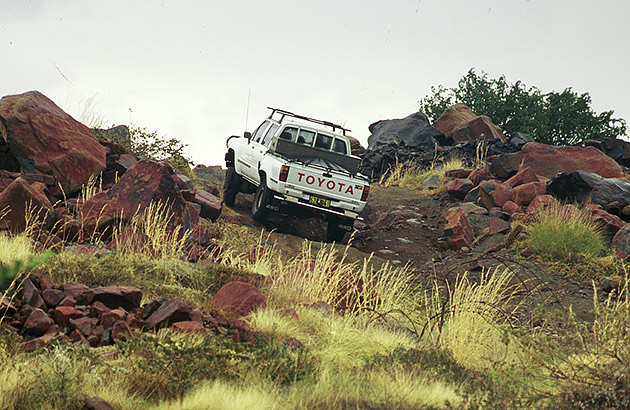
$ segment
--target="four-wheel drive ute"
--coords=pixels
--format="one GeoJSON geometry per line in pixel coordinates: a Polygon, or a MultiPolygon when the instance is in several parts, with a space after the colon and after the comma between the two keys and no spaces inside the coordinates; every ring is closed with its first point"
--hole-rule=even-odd
{"type": "Polygon", "coordinates": [[[246,132],[243,137],[231,136],[227,141],[228,150],[225,157],[227,170],[224,188],[224,204],[233,207],[236,194],[240,192],[255,192],[252,210],[253,219],[263,222],[270,211],[281,212],[310,210],[327,216],[327,241],[341,241],[347,231],[351,231],[355,221],[365,206],[370,190],[369,180],[357,171],[361,159],[351,154],[350,142],[346,136],[347,129],[335,124],[299,115],[283,110],[270,108],[272,114],[251,134],[246,132]]]}

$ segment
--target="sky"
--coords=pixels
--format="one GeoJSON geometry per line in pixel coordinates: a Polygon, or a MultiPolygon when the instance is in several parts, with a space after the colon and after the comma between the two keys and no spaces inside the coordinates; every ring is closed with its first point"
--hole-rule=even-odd
{"type": "Polygon", "coordinates": [[[630,120],[630,23],[630,0],[325,0],[311,1],[289,0],[176,1],[120,0],[97,1],[75,0],[0,0],[0,96],[39,90],[76,118],[98,117],[107,125],[130,124],[188,144],[185,152],[196,164],[222,165],[226,138],[252,130],[269,114],[269,106],[344,125],[363,143],[367,142],[369,124],[382,119],[402,118],[418,110],[418,102],[437,84],[452,88],[471,67],[494,78],[505,75],[510,84],[518,80],[547,92],[571,88],[580,93],[589,92],[594,111],[615,110],[615,116],[630,120]]]}

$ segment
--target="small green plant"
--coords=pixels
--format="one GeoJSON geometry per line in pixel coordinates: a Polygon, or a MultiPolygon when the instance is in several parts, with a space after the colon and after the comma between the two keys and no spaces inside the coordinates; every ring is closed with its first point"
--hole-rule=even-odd
{"type": "Polygon", "coordinates": [[[602,256],[606,251],[606,246],[603,239],[601,226],[594,219],[589,211],[570,205],[555,205],[542,208],[536,217],[535,221],[528,225],[528,230],[532,245],[539,249],[541,254],[554,258],[570,259],[577,255],[587,255],[593,257],[602,256]]]}

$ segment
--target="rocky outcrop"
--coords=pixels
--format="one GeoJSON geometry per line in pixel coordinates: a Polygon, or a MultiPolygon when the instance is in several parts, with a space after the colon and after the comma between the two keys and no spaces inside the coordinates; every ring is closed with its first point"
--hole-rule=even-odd
{"type": "Polygon", "coordinates": [[[25,178],[18,177],[5,188],[0,194],[0,212],[2,212],[0,220],[0,229],[5,229],[14,232],[23,232],[27,223],[27,218],[32,218],[31,223],[41,224],[41,228],[48,229],[51,227],[54,220],[54,213],[53,208],[49,200],[43,192],[44,188],[40,183],[29,184],[25,178]]]}
{"type": "Polygon", "coordinates": [[[92,175],[97,175],[105,169],[105,150],[88,127],[75,120],[37,90],[22,94],[6,96],[0,100],[0,129],[2,144],[8,148],[2,155],[2,162],[12,171],[20,171],[28,173],[37,172],[56,177],[66,195],[78,191],[92,175]],[[18,163],[20,169],[10,169],[18,163]]]}

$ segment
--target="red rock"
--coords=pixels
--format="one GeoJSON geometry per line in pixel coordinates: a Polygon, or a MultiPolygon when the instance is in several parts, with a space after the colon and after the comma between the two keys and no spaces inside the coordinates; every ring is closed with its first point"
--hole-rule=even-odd
{"type": "Polygon", "coordinates": [[[279,313],[283,316],[289,317],[297,321],[299,320],[299,317],[295,309],[289,308],[283,308],[279,310],[279,313]]]}
{"type": "Polygon", "coordinates": [[[81,224],[73,216],[68,214],[64,214],[59,217],[52,230],[52,232],[62,239],[67,242],[77,242],[81,240],[80,236],[81,232],[81,224]]]}
{"type": "Polygon", "coordinates": [[[507,213],[511,215],[515,213],[522,212],[523,212],[523,208],[519,205],[512,201],[508,201],[502,206],[502,211],[507,213]]]}
{"type": "Polygon", "coordinates": [[[545,194],[546,195],[540,195],[534,198],[530,203],[526,209],[526,214],[531,214],[540,211],[546,207],[551,206],[559,206],[560,204],[553,196],[545,194]]]}
{"type": "Polygon", "coordinates": [[[626,223],[617,216],[609,213],[605,211],[595,204],[590,203],[585,205],[585,208],[589,210],[596,221],[602,225],[606,234],[610,235],[614,235],[622,228],[626,226],[626,223]]]}
{"type": "Polygon", "coordinates": [[[470,202],[465,202],[458,206],[459,207],[450,208],[447,212],[451,210],[461,209],[465,215],[467,215],[471,213],[478,214],[482,214],[487,213],[487,210],[484,208],[474,204],[470,202]]]}
{"type": "Polygon", "coordinates": [[[449,170],[445,172],[445,176],[449,178],[459,178],[463,179],[468,178],[472,170],[461,169],[458,169],[454,170],[449,170]]]}
{"type": "Polygon", "coordinates": [[[45,308],[45,304],[38,291],[32,281],[27,277],[22,283],[20,292],[21,300],[26,304],[32,307],[41,309],[45,308]]]}
{"type": "Polygon", "coordinates": [[[204,334],[207,333],[207,329],[203,325],[203,323],[196,321],[181,321],[173,324],[172,327],[177,330],[186,333],[200,333],[204,334]]]}
{"type": "Polygon", "coordinates": [[[103,399],[99,397],[92,397],[83,405],[82,410],[116,410],[113,406],[103,399]]]}
{"type": "Polygon", "coordinates": [[[451,137],[456,142],[465,142],[471,140],[476,140],[484,137],[488,140],[500,139],[502,141],[506,141],[502,132],[492,121],[488,116],[477,116],[470,108],[463,104],[455,104],[447,109],[440,117],[435,124],[436,128],[444,133],[447,137],[451,137]]]}
{"type": "Polygon", "coordinates": [[[456,179],[449,181],[446,185],[446,189],[448,194],[457,199],[463,200],[466,195],[474,186],[471,180],[467,179],[456,179]]]}
{"type": "Polygon", "coordinates": [[[264,308],[266,304],[265,298],[255,286],[249,283],[238,281],[234,281],[223,286],[217,293],[212,300],[213,304],[224,312],[228,317],[243,317],[260,308],[264,308]]]}
{"type": "Polygon", "coordinates": [[[222,200],[206,191],[202,190],[197,190],[194,199],[191,201],[198,204],[201,205],[200,217],[204,218],[209,219],[213,221],[217,220],[221,213],[222,207],[222,200]]]}
{"type": "Polygon", "coordinates": [[[24,330],[26,334],[32,335],[38,337],[42,336],[47,333],[54,323],[43,310],[39,309],[35,309],[29,314],[28,318],[24,324],[24,330]]]}
{"type": "MultiPolygon", "coordinates": [[[[56,332],[49,331],[49,332],[42,336],[22,343],[22,350],[27,353],[30,353],[36,350],[49,344],[54,339],[58,338],[59,334],[56,332]]],[[[52,326],[51,329],[52,331],[52,326]]]]}
{"type": "Polygon", "coordinates": [[[476,115],[469,107],[464,104],[459,103],[451,106],[443,113],[435,123],[435,127],[447,136],[449,136],[456,129],[463,126],[476,117],[476,115]]]}
{"type": "Polygon", "coordinates": [[[536,175],[550,178],[561,172],[572,172],[580,170],[595,173],[603,177],[612,178],[619,178],[624,175],[621,166],[612,159],[602,152],[593,147],[561,146],[552,146],[539,143],[527,143],[522,149],[522,158],[521,170],[529,166],[536,175]]]}
{"type": "Polygon", "coordinates": [[[41,292],[41,297],[46,303],[49,307],[54,308],[64,299],[65,295],[62,291],[54,289],[47,289],[41,292]]]}
{"type": "Polygon", "coordinates": [[[69,338],[73,343],[77,344],[84,345],[89,348],[90,344],[83,334],[77,329],[75,329],[70,333],[69,338]]]}
{"type": "Polygon", "coordinates": [[[73,282],[69,282],[62,285],[61,288],[65,295],[74,299],[76,299],[90,289],[84,284],[73,282]]]}
{"type": "Polygon", "coordinates": [[[85,304],[90,304],[98,301],[102,303],[106,306],[111,309],[123,308],[127,311],[131,311],[135,308],[139,307],[142,300],[142,293],[138,288],[131,286],[108,286],[91,289],[83,294],[85,304]]]}
{"type": "Polygon", "coordinates": [[[32,214],[36,223],[41,223],[43,229],[49,229],[52,225],[54,221],[54,213],[52,205],[46,196],[34,189],[25,179],[20,177],[14,180],[5,190],[0,193],[0,209],[5,211],[3,216],[0,220],[0,229],[5,229],[16,233],[23,232],[26,226],[26,220],[27,210],[32,214]]]}
{"type": "Polygon", "coordinates": [[[474,232],[466,216],[461,208],[451,208],[445,212],[446,221],[447,221],[444,231],[446,238],[448,247],[455,250],[458,250],[464,247],[469,247],[474,237],[474,232]]]}
{"type": "Polygon", "coordinates": [[[492,177],[489,172],[482,168],[477,168],[470,173],[468,177],[473,183],[475,186],[479,185],[482,181],[491,179],[492,177]]]}
{"type": "Polygon", "coordinates": [[[512,191],[512,201],[516,203],[521,206],[526,207],[536,196],[542,195],[546,193],[546,182],[531,182],[516,186],[512,191]]]}
{"type": "Polygon", "coordinates": [[[528,183],[533,182],[539,182],[540,180],[538,177],[530,167],[526,167],[523,169],[521,169],[513,176],[504,182],[513,188],[519,185],[528,183]]]}
{"type": "Polygon", "coordinates": [[[620,259],[628,259],[630,256],[630,224],[627,224],[622,228],[617,231],[612,240],[612,248],[616,251],[615,256],[620,259]]]}
{"type": "Polygon", "coordinates": [[[490,180],[488,181],[484,181],[479,184],[479,198],[482,204],[489,210],[493,208],[501,208],[507,201],[511,199],[512,189],[510,186],[495,180],[490,180]]]}
{"type": "Polygon", "coordinates": [[[119,321],[115,322],[111,329],[111,336],[112,340],[125,340],[129,338],[129,337],[133,337],[134,333],[123,319],[119,321]]]}
{"type": "Polygon", "coordinates": [[[170,300],[165,302],[146,319],[145,326],[148,329],[155,329],[169,326],[176,322],[192,320],[191,319],[192,308],[185,302],[180,299],[173,300],[170,300]]]}
{"type": "Polygon", "coordinates": [[[97,229],[100,233],[104,231],[117,221],[129,222],[135,214],[140,214],[152,203],[158,203],[165,204],[166,208],[172,215],[168,225],[172,229],[180,225],[184,231],[190,229],[190,214],[187,206],[172,176],[173,170],[168,164],[142,160],[134,164],[111,189],[95,195],[82,205],[78,219],[83,222],[89,232],[97,229]]]}
{"type": "Polygon", "coordinates": [[[22,94],[3,97],[0,101],[0,121],[4,126],[0,128],[0,132],[4,141],[10,141],[9,150],[13,157],[19,160],[25,172],[38,172],[56,177],[66,194],[78,191],[82,185],[86,184],[90,176],[97,175],[105,169],[105,150],[88,127],[75,120],[37,90],[22,94]]]}
{"type": "Polygon", "coordinates": [[[58,305],[58,306],[73,307],[76,305],[76,301],[75,299],[68,296],[66,296],[58,305]]]}
{"type": "Polygon", "coordinates": [[[141,329],[145,327],[145,322],[134,314],[129,314],[125,319],[125,321],[131,329],[141,329]]]}
{"type": "Polygon", "coordinates": [[[489,230],[488,234],[493,235],[504,232],[509,230],[509,223],[506,221],[502,219],[494,217],[490,217],[488,220],[489,230]]]}
{"type": "Polygon", "coordinates": [[[93,328],[98,324],[98,318],[82,317],[75,319],[70,319],[69,323],[77,329],[84,337],[88,337],[91,333],[93,328]]]}
{"type": "Polygon", "coordinates": [[[104,329],[108,329],[112,327],[117,321],[126,319],[127,312],[121,309],[115,309],[108,312],[102,314],[100,323],[104,329]]]}
{"type": "Polygon", "coordinates": [[[64,328],[70,326],[70,319],[77,319],[83,317],[83,313],[75,308],[70,306],[59,306],[55,308],[52,314],[54,320],[60,327],[64,328]]]}
{"type": "Polygon", "coordinates": [[[186,205],[191,216],[191,226],[196,226],[199,222],[201,206],[198,204],[190,202],[186,199],[186,205]]]}

